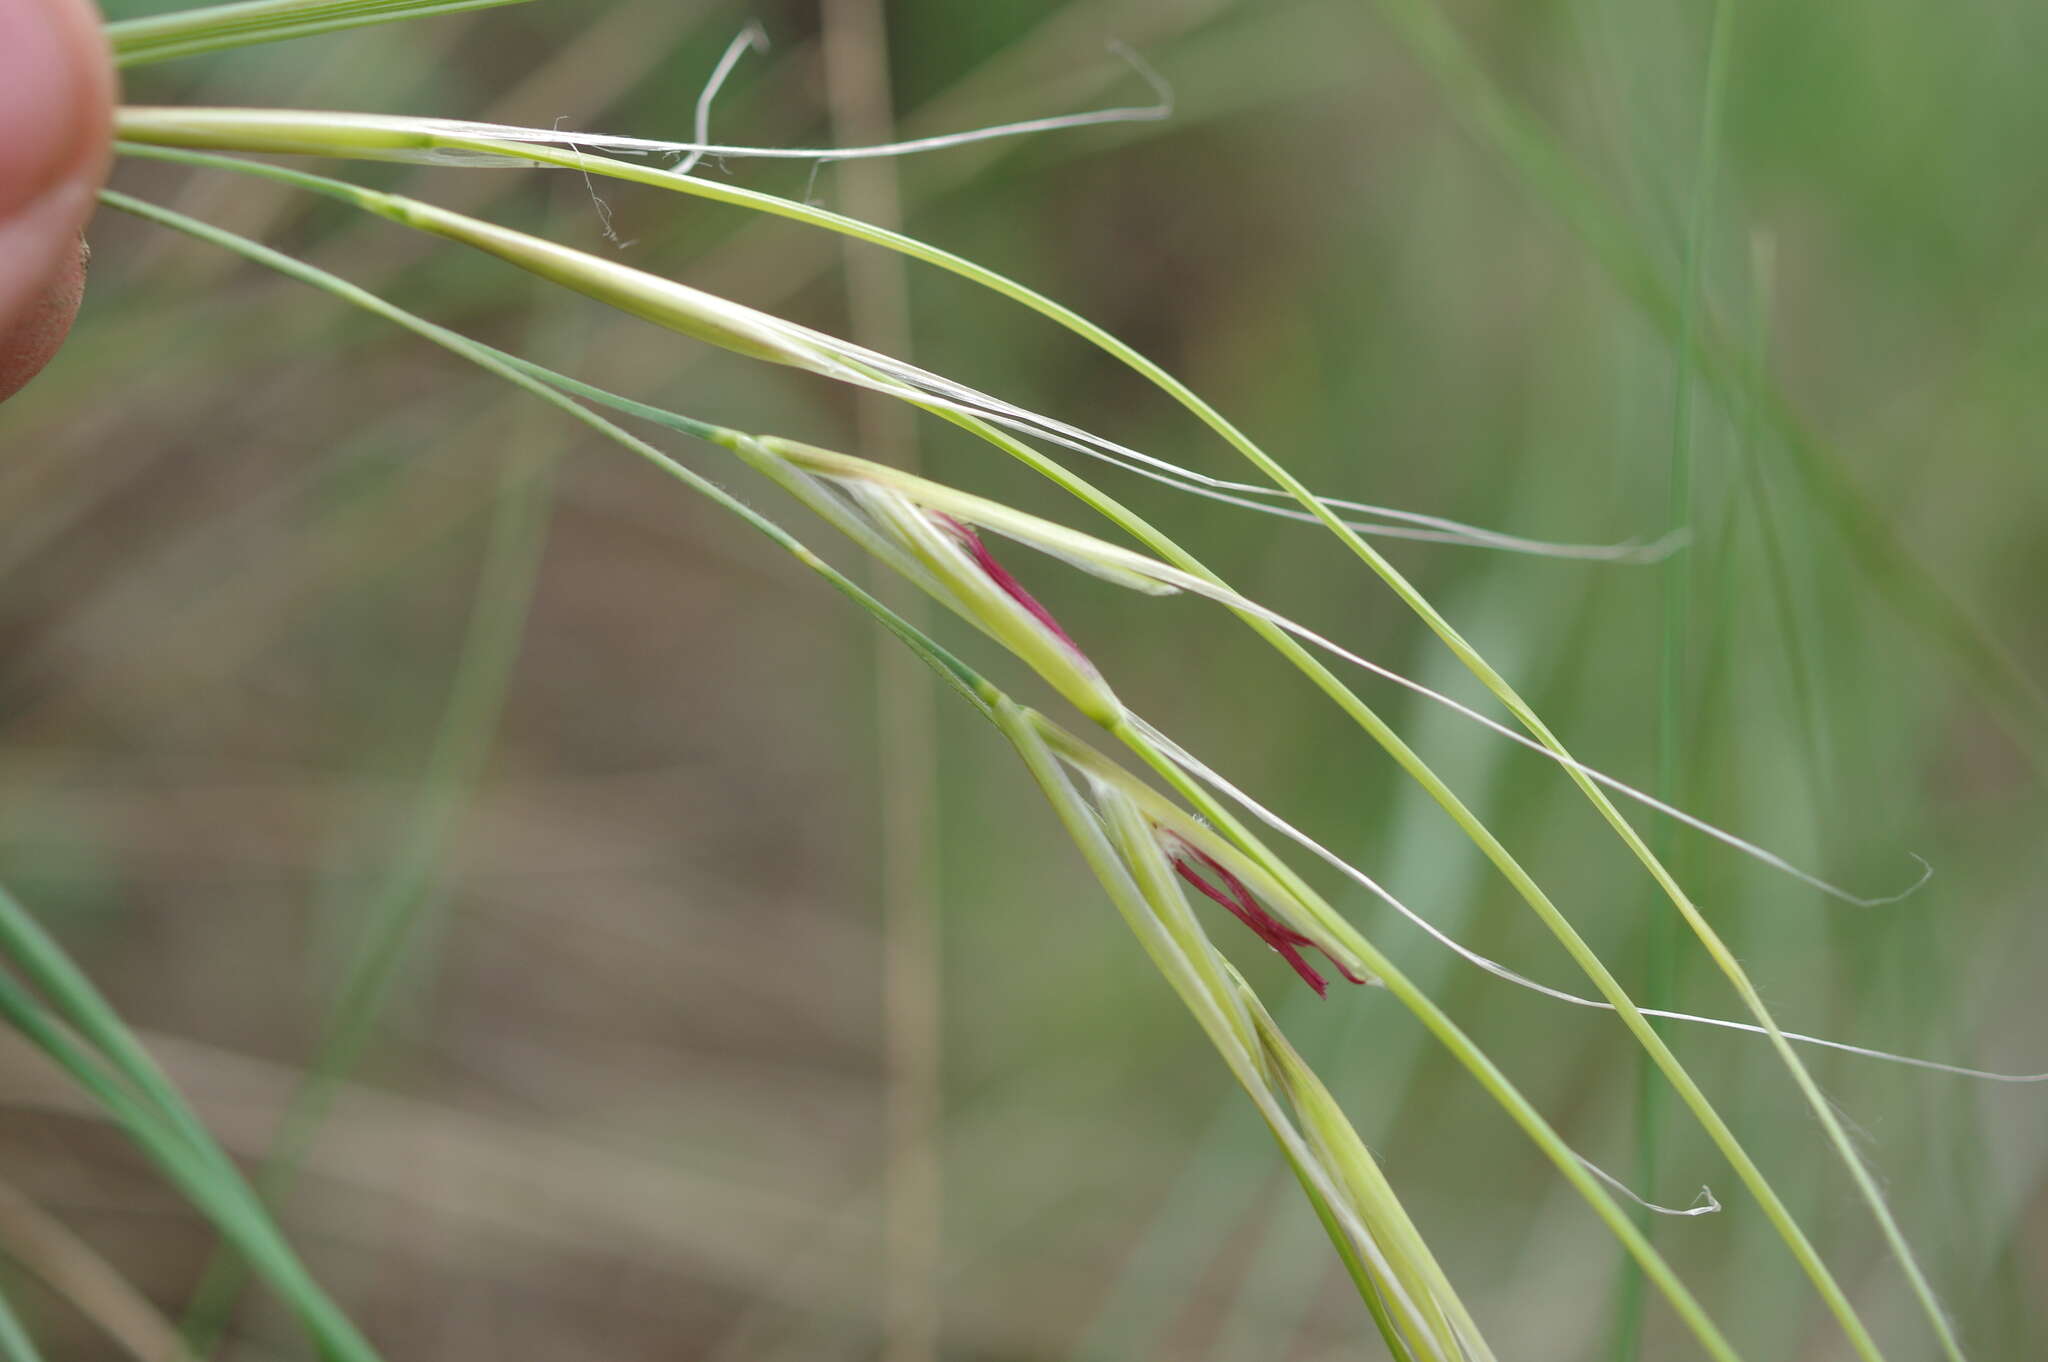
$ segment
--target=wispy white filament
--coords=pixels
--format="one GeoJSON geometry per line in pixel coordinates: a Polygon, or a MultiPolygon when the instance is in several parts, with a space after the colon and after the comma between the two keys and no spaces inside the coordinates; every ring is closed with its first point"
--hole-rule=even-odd
{"type": "MultiPolygon", "coordinates": [[[[1204,474],[1005,401],[891,357],[855,347],[843,354],[943,402],[948,408],[1060,446],[1191,493],[1282,518],[1316,522],[1314,513],[1294,505],[1276,505],[1253,499],[1289,496],[1282,489],[1204,474]]],[[[1544,556],[1647,563],[1660,560],[1684,544],[1685,534],[1677,531],[1647,545],[1632,541],[1607,545],[1565,544],[1516,536],[1433,515],[1342,498],[1317,495],[1324,505],[1423,528],[1347,521],[1353,529],[1376,535],[1458,543],[1544,556]]]]}
{"type": "MultiPolygon", "coordinates": [[[[1173,96],[1170,87],[1136,52],[1117,42],[1109,49],[1126,62],[1156,95],[1154,103],[1043,117],[877,145],[857,147],[769,147],[709,142],[707,134],[709,97],[716,92],[715,82],[699,100],[699,137],[689,142],[450,119],[349,115],[349,125],[362,128],[387,127],[405,131],[643,157],[660,156],[683,157],[691,167],[704,156],[735,159],[770,159],[827,162],[895,157],[946,149],[978,142],[1109,123],[1166,120],[1173,115],[1173,96]]],[[[472,166],[532,165],[505,154],[464,148],[380,148],[380,157],[472,166]]],[[[736,62],[737,39],[727,55],[736,62]]]]}
{"type": "MultiPolygon", "coordinates": [[[[1450,951],[1492,975],[1555,1000],[1587,1008],[1615,1011],[1614,1004],[1543,985],[1458,942],[1369,876],[1227,780],[1147,721],[1131,714],[1131,724],[1187,772],[1367,890],[1450,951]]],[[[2020,1074],[1996,1072],[1905,1055],[1780,1029],[1785,1039],[1874,1059],[1987,1081],[2022,1084],[2048,1081],[2048,1073],[2020,1074]]],[[[1767,1036],[1767,1029],[1755,1023],[1651,1008],[1640,1008],[1642,1015],[1767,1036]]]]}
{"type": "MultiPolygon", "coordinates": [[[[767,34],[758,21],[750,21],[730,42],[697,99],[694,112],[693,137],[700,148],[709,141],[709,120],[712,105],[718,93],[741,57],[749,50],[766,51],[769,45],[767,34]]],[[[679,174],[689,174],[707,153],[701,148],[690,152],[673,169],[679,174]]]]}
{"type": "Polygon", "coordinates": [[[1691,1206],[1684,1208],[1668,1207],[1651,1202],[1640,1196],[1619,1179],[1608,1173],[1590,1160],[1575,1152],[1574,1156],[1586,1170],[1637,1205],[1656,1214],[1674,1217],[1695,1217],[1719,1212],[1722,1207],[1708,1186],[1702,1185],[1699,1196],[1691,1206]]]}
{"type": "Polygon", "coordinates": [[[1876,907],[1899,902],[1916,892],[1932,877],[1932,866],[1916,853],[1906,853],[1920,868],[1920,873],[1907,887],[1888,895],[1860,896],[1796,866],[1778,854],[1720,828],[1582,762],[1559,753],[1528,736],[1444,694],[1347,649],[1332,640],[1250,600],[1195,579],[1185,588],[1256,616],[1341,659],[1441,705],[1559,765],[1717,841],[1832,898],[1859,907],[1876,907]]]}
{"type": "MultiPolygon", "coordinates": [[[[1317,517],[1300,507],[1269,504],[1250,497],[1279,495],[1277,489],[1207,475],[1007,402],[914,365],[811,328],[778,320],[776,324],[807,346],[874,373],[872,379],[836,372],[831,376],[896,397],[911,395],[925,405],[979,419],[1084,455],[1185,492],[1281,518],[1316,523],[1317,517]]],[[[1325,505],[1407,523],[1345,522],[1350,528],[1371,535],[1458,544],[1540,556],[1649,563],[1664,558],[1687,542],[1682,530],[1646,545],[1632,541],[1608,545],[1565,544],[1516,536],[1428,514],[1345,499],[1318,496],[1325,505]]]]}
{"type": "MultiPolygon", "coordinates": [[[[827,354],[847,365],[872,371],[872,376],[854,376],[837,369],[829,376],[899,398],[911,396],[928,406],[972,417],[1079,453],[1186,492],[1282,518],[1316,523],[1317,517],[1301,507],[1269,504],[1249,498],[1285,495],[1279,489],[1207,475],[998,398],[905,361],[806,326],[759,313],[761,323],[781,329],[808,351],[827,354]]],[[[1651,563],[1667,556],[1687,542],[1683,530],[1646,545],[1632,541],[1609,545],[1562,544],[1510,535],[1438,516],[1317,494],[1324,505],[1407,523],[1403,525],[1345,522],[1362,533],[1461,544],[1543,556],[1651,563]]]]}

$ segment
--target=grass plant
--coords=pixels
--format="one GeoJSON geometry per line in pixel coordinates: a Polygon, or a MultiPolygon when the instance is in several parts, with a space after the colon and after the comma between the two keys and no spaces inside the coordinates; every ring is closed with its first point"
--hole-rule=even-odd
{"type": "MultiPolygon", "coordinates": [[[[1728,1293],[1700,1289],[1649,1235],[1650,1211],[1694,1216],[1722,1209],[1712,1196],[1684,1211],[1650,1202],[1679,1148],[1716,1154],[1744,1189],[1736,1213],[1760,1218],[1852,1354],[1869,1362],[1909,1354],[1927,1336],[1960,1362],[1963,1338],[1863,1149],[1801,1050],[1810,1044],[1984,1079],[2037,1080],[1783,1029],[1729,937],[1670,868],[1682,829],[1705,836],[1788,895],[1796,884],[1866,911],[1905,895],[1861,896],[1679,806],[1695,559],[1702,514],[1695,498],[1695,384],[1772,434],[1882,589],[1958,657],[2026,744],[2038,744],[2033,682],[1945,598],[1771,389],[1760,362],[1722,341],[1705,303],[1710,207],[1737,5],[1714,6],[1696,166],[1676,289],[1533,121],[1489,84],[1453,29],[1421,0],[1383,6],[1464,117],[1579,229],[1600,266],[1671,336],[1674,370],[1667,535],[1654,546],[1558,546],[1441,517],[1322,495],[1160,363],[1034,288],[884,224],[726,183],[712,167],[748,148],[707,141],[710,89],[697,101],[693,143],[385,114],[129,106],[118,117],[121,154],[317,197],[515,267],[529,278],[728,354],[856,392],[866,404],[861,456],[699,419],[491,347],[298,256],[126,190],[106,190],[105,204],[299,281],[430,342],[673,478],[831,587],[1007,742],[1092,876],[1272,1135],[1390,1357],[1425,1362],[1494,1358],[1488,1338],[1524,1331],[1508,1319],[1486,1325],[1340,1102],[1208,931],[1208,907],[1220,907],[1316,993],[1354,999],[1341,980],[1383,990],[1574,1193],[1701,1353],[1725,1361],[1748,1356],[1728,1293]],[[795,223],[950,274],[1055,324],[1192,416],[1262,481],[1222,478],[909,362],[902,327],[868,328],[860,344],[735,298],[422,198],[254,159],[272,155],[574,171],[615,231],[596,186],[607,181],[669,191],[795,223]],[[1594,987],[1590,997],[1542,984],[1443,930],[1364,868],[1362,857],[1334,851],[1127,702],[1124,679],[1025,585],[990,542],[1066,566],[1119,593],[1131,629],[1154,628],[1147,600],[1184,595],[1231,616],[1381,751],[1594,987]],[[1558,558],[1664,559],[1658,778],[1644,792],[1574,756],[1528,698],[1378,544],[1405,538],[1558,558]],[[1479,735],[1563,770],[1609,837],[1656,886],[1641,1007],[1563,890],[1547,888],[1497,827],[1340,672],[1346,666],[1444,709],[1479,735]],[[1585,1159],[1434,980],[1357,921],[1348,904],[1391,908],[1487,974],[1579,1008],[1612,1011],[1640,1055],[1636,1190],[1585,1159]],[[1475,698],[1469,702],[1271,606],[1211,568],[1160,521],[1069,466],[1074,453],[1226,506],[1247,525],[1313,524],[1427,633],[1475,698]],[[1920,1334],[1872,1317],[1867,1292],[1828,1259],[1731,1115],[1673,1048],[1674,1020],[1761,1036],[1910,1289],[1920,1334]],[[1125,544],[902,465],[910,414],[932,415],[1053,486],[1125,544]],[[867,586],[721,484],[596,408],[693,436],[786,494],[867,556],[880,584],[867,586]],[[1138,762],[1132,770],[990,678],[998,667],[1026,673],[1138,762]],[[1742,1008],[1735,1019],[1682,1010],[1682,958],[1693,948],[1742,1008]],[[1323,893],[1259,825],[1343,883],[1350,903],[1323,893]],[[920,594],[968,627],[968,643],[942,642],[920,594]],[[1660,827],[1646,838],[1615,799],[1646,807],[1660,827]],[[1666,1085],[1694,1126],[1667,1136],[1666,1085]]],[[[28,985],[0,988],[7,1019],[85,1088],[297,1318],[321,1355],[355,1362],[378,1355],[278,1230],[269,1180],[250,1186],[104,1000],[12,899],[0,900],[0,947],[28,985]]],[[[540,553],[536,492],[508,473],[460,671],[429,760],[425,801],[365,928],[365,945],[279,1149],[285,1168],[322,1120],[324,1091],[362,1054],[412,940],[464,792],[477,779],[510,684],[540,553]]],[[[136,64],[486,5],[368,0],[265,0],[111,25],[117,58],[136,64]]],[[[937,1228],[928,1223],[921,1247],[893,1259],[914,1277],[890,1313],[904,1359],[933,1355],[937,1228]]],[[[223,1259],[194,1303],[188,1339],[202,1355],[217,1345],[238,1273],[223,1259]]],[[[1653,1356],[1637,1287],[1625,1283],[1615,1309],[1617,1355],[1653,1356]]],[[[1156,122],[1167,102],[986,129],[1006,137],[1095,121],[1156,122]]],[[[925,903],[929,851],[915,837],[894,844],[896,891],[925,903]]],[[[916,1139],[936,1141],[936,1059],[911,1057],[923,1097],[916,1139]]],[[[939,719],[922,711],[884,730],[891,745],[947,742],[939,719]]],[[[1790,621],[1784,542],[1760,511],[1780,621],[1790,621]]],[[[936,988],[929,909],[900,918],[919,934],[922,988],[936,988]]],[[[987,139],[963,133],[883,146],[891,156],[987,139]]],[[[34,1357],[19,1320],[0,1313],[0,1347],[34,1357]]],[[[1802,712],[1817,707],[1807,668],[1792,660],[1802,712]]],[[[1749,496],[1762,508],[1763,475],[1750,463],[1749,496]]],[[[847,156],[842,147],[795,154],[821,163],[847,156]]],[[[913,1019],[927,1031],[942,1019],[929,1003],[913,1019]]],[[[884,666],[883,692],[912,683],[884,666]]]]}

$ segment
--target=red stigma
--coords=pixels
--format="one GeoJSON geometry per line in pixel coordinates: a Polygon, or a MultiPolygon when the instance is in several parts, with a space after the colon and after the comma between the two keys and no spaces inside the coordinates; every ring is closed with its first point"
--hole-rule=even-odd
{"type": "Polygon", "coordinates": [[[1311,938],[1291,928],[1268,912],[1239,878],[1217,860],[1179,838],[1175,839],[1181,851],[1170,856],[1177,875],[1204,895],[1228,910],[1288,962],[1298,975],[1321,997],[1326,996],[1327,982],[1304,958],[1297,947],[1306,946],[1322,952],[1348,981],[1359,985],[1366,982],[1311,938]],[[1189,853],[1224,882],[1221,889],[1202,876],[1185,858],[1189,853]]]}
{"type": "Polygon", "coordinates": [[[933,519],[957,538],[979,568],[1007,595],[1014,600],[1076,653],[1085,657],[1078,645],[1056,620],[991,553],[975,531],[964,522],[943,513],[929,512],[933,519]]]}

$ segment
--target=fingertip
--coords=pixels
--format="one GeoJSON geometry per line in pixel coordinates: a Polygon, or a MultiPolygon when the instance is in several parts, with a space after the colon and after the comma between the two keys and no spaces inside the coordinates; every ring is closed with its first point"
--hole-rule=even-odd
{"type": "Polygon", "coordinates": [[[8,133],[0,142],[0,220],[13,215],[67,181],[93,176],[104,168],[109,149],[115,84],[110,53],[96,10],[87,0],[0,0],[0,124],[8,133]]]}
{"type": "Polygon", "coordinates": [[[84,276],[79,234],[90,214],[110,159],[116,82],[110,53],[97,12],[89,0],[0,0],[0,127],[7,129],[0,141],[0,401],[42,369],[65,336],[78,307],[84,276]]]}
{"type": "Polygon", "coordinates": [[[0,331],[0,402],[5,402],[42,371],[66,339],[83,299],[89,250],[82,235],[74,236],[74,245],[60,257],[57,267],[47,276],[42,287],[18,313],[11,325],[0,331]]]}

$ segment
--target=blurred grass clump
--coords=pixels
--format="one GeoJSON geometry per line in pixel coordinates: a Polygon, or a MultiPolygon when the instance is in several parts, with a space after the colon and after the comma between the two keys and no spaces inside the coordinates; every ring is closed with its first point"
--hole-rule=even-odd
{"type": "MultiPolygon", "coordinates": [[[[0,415],[0,876],[82,960],[235,1156],[260,1157],[315,1059],[335,1068],[281,1216],[303,1254],[390,1356],[873,1357],[878,1349],[888,1160],[874,654],[891,643],[709,505],[659,489],[501,385],[319,295],[132,220],[101,215],[89,305],[63,361],[0,415]],[[381,949],[394,953],[374,1000],[342,988],[381,949]]],[[[1718,118],[1702,132],[1714,8],[1605,0],[1433,7],[1420,0],[939,5],[887,6],[895,117],[907,137],[1123,100],[1131,76],[1103,47],[1128,42],[1174,84],[1175,117],[965,147],[896,165],[907,228],[1069,303],[1188,381],[1317,489],[1553,539],[1651,539],[1668,527],[1674,443],[1690,452],[1689,549],[1669,567],[1591,565],[1395,543],[1386,552],[1567,738],[1577,755],[1870,893],[1937,873],[1903,904],[1846,908],[1683,834],[1672,863],[1788,1027],[2009,1071],[2039,1068],[2047,648],[2041,369],[2045,109],[2032,90],[2048,14],[2014,0],[1948,10],[1729,5],[1718,118]]],[[[942,703],[929,819],[943,932],[941,1355],[952,1359],[1323,1358],[1379,1346],[1271,1145],[988,726],[942,703]]],[[[714,112],[721,141],[830,145],[816,9],[622,0],[484,10],[133,71],[130,102],[353,108],[684,138],[706,73],[750,18],[775,44],[737,67],[714,112]]],[[[1505,1356],[1600,1356],[1628,1293],[1614,1245],[1408,1015],[1376,992],[1316,1003],[1276,961],[1236,954],[1355,1122],[1505,1356]]],[[[1144,606],[1068,574],[1031,583],[1133,704],[1476,949],[1565,987],[1571,969],[1445,818],[1331,709],[1192,602],[1144,606]]],[[[846,391],[646,329],[503,268],[259,182],[131,161],[118,186],[271,243],[490,342],[719,423],[851,448],[862,418],[846,391]]],[[[2037,1094],[1815,1053],[1813,1070],[1852,1122],[1975,1358],[2026,1358],[2048,1348],[2048,1126],[2037,1094]]],[[[581,177],[352,165],[349,176],[538,232],[838,334],[852,330],[839,243],[796,225],[581,177]]],[[[1331,876],[1318,883],[1477,1038],[1581,1151],[1665,1203],[1729,1181],[1707,1140],[1666,1114],[1645,1166],[1638,1053],[1606,1014],[1563,1008],[1467,969],[1331,876]]],[[[0,1058],[0,1176],[175,1313],[199,1288],[211,1235],[18,1044],[0,1058]]],[[[1640,997],[1667,907],[1550,766],[1390,690],[1368,693],[1527,864],[1640,997]]],[[[909,274],[913,351],[953,377],[1219,476],[1243,476],[1218,443],[1131,375],[957,278],[909,274]]],[[[1254,595],[1439,689],[1477,699],[1457,665],[1327,537],[1106,472],[1103,481],[1254,595]]],[[[1768,1047],[1748,1036],[1672,1034],[1883,1337],[1918,1337],[1911,1302],[1768,1047]]],[[[1848,1355],[1749,1203],[1658,1228],[1657,1242],[1753,1357],[1848,1355]]],[[[933,424],[920,438],[927,474],[1056,518],[1071,512],[1025,472],[933,424]]],[[[54,1357],[93,1355],[95,1327],[26,1273],[3,1281],[54,1357]]],[[[848,166],[732,162],[735,182],[840,208],[848,166]]],[[[1731,1016],[1734,997],[1687,938],[1668,948],[1667,1007],[1731,1016]]],[[[279,1307],[252,1293],[228,1322],[223,1357],[298,1356],[279,1307]]],[[[1640,1356],[1684,1348],[1676,1321],[1649,1311],[1640,1356]]],[[[111,20],[174,7],[108,2],[111,20]]]]}

